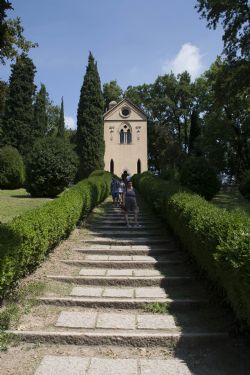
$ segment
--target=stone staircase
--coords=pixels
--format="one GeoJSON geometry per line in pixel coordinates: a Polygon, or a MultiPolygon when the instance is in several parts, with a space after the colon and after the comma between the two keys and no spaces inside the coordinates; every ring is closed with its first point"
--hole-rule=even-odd
{"type": "MultiPolygon", "coordinates": [[[[189,348],[223,343],[228,340],[227,327],[227,319],[215,310],[187,258],[179,249],[173,237],[162,228],[160,224],[145,207],[141,209],[139,218],[142,228],[126,228],[122,211],[107,202],[104,216],[90,225],[91,235],[88,237],[80,232],[78,240],[72,243],[73,259],[61,259],[61,265],[73,271],[46,275],[49,281],[69,286],[70,292],[65,295],[46,295],[37,299],[39,306],[43,306],[45,315],[50,318],[41,325],[33,324],[9,332],[30,343],[47,343],[51,345],[67,344],[71,345],[135,347],[149,348],[166,347],[174,352],[180,345],[189,348]]],[[[45,355],[34,375],[147,375],[188,375],[192,374],[187,363],[176,357],[169,359],[125,358],[101,358],[94,356],[57,356],[45,355]]]]}

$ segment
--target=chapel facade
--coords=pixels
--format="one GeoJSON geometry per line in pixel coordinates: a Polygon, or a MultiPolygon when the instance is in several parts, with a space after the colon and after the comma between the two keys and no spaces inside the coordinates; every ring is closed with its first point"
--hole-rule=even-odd
{"type": "Polygon", "coordinates": [[[145,114],[128,99],[124,99],[118,103],[112,101],[109,105],[109,109],[104,115],[104,130],[105,152],[104,158],[105,166],[105,170],[120,176],[126,170],[131,175],[138,173],[141,173],[148,170],[147,151],[147,118],[145,114]]]}

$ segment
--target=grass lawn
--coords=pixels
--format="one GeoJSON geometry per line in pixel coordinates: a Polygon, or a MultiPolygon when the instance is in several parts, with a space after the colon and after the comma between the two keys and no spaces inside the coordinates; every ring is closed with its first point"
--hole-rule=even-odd
{"type": "Polygon", "coordinates": [[[14,217],[20,215],[29,210],[38,207],[44,203],[52,199],[46,198],[31,198],[29,194],[27,193],[25,189],[9,190],[0,190],[0,222],[6,222],[10,221],[14,217]]]}
{"type": "Polygon", "coordinates": [[[213,198],[212,203],[221,208],[224,208],[231,211],[234,210],[239,210],[244,212],[245,214],[250,215],[250,202],[243,197],[239,191],[221,191],[213,198]]]}

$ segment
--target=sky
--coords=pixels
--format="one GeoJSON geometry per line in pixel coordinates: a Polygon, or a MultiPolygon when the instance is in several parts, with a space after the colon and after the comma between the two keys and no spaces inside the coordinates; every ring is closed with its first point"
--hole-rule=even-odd
{"type": "MultiPolygon", "coordinates": [[[[205,71],[222,51],[222,30],[210,30],[206,28],[206,21],[202,19],[194,8],[196,1],[191,0],[44,0],[10,0],[15,11],[8,12],[9,17],[13,18],[17,16],[21,17],[25,38],[38,43],[39,47],[31,50],[29,54],[33,61],[37,70],[35,82],[39,90],[40,83],[44,83],[51,99],[59,106],[63,95],[66,126],[70,128],[76,128],[76,116],[79,97],[88,58],[90,50],[96,59],[102,84],[115,79],[124,90],[130,85],[136,85],[154,82],[158,75],[173,72],[177,74],[185,70],[189,71],[193,80],[205,71]]],[[[8,81],[10,73],[10,66],[8,64],[0,69],[0,78],[8,81]]]]}

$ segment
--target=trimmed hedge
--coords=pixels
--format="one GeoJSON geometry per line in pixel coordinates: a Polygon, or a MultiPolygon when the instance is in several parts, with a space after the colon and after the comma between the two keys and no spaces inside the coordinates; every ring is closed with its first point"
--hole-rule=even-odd
{"type": "Polygon", "coordinates": [[[178,192],[181,188],[176,185],[176,191],[169,189],[169,185],[164,181],[147,173],[135,176],[134,181],[135,186],[148,202],[151,203],[179,238],[184,247],[195,259],[201,270],[206,273],[207,277],[215,283],[219,289],[223,291],[236,314],[237,318],[247,323],[250,328],[250,218],[237,212],[233,213],[217,207],[195,194],[186,192],[178,192]]]}
{"type": "Polygon", "coordinates": [[[57,245],[59,241],[67,237],[78,222],[90,212],[94,206],[103,201],[109,194],[111,179],[111,173],[103,172],[96,175],[90,175],[90,177],[80,182],[65,192],[58,198],[51,202],[46,203],[41,207],[32,210],[6,224],[0,224],[0,300],[4,297],[13,284],[21,277],[33,270],[37,265],[43,261],[49,251],[57,245]]]}

